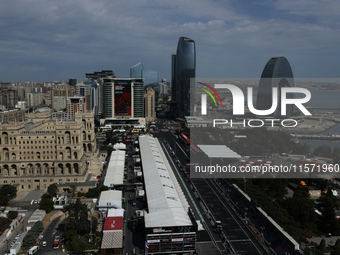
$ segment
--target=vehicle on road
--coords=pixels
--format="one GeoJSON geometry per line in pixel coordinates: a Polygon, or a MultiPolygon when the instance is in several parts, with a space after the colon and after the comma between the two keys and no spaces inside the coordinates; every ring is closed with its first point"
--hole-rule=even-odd
{"type": "Polygon", "coordinates": [[[58,249],[60,244],[60,236],[55,236],[53,245],[53,249],[58,249]]]}
{"type": "Polygon", "coordinates": [[[46,247],[47,246],[47,242],[45,241],[43,241],[42,244],[43,247],[46,247]]]}

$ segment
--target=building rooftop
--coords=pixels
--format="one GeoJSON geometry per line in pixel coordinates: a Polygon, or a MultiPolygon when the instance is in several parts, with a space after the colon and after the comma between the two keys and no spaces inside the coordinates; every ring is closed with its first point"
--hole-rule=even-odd
{"type": "Polygon", "coordinates": [[[145,227],[150,228],[155,227],[178,226],[191,226],[192,224],[188,214],[189,205],[181,188],[158,141],[157,139],[150,136],[140,136],[139,141],[142,161],[146,195],[147,199],[149,212],[145,216],[145,227]]]}
{"type": "Polygon", "coordinates": [[[231,149],[224,145],[197,145],[197,147],[201,150],[210,158],[218,158],[237,159],[241,159],[242,157],[240,155],[233,151],[231,149]]]}

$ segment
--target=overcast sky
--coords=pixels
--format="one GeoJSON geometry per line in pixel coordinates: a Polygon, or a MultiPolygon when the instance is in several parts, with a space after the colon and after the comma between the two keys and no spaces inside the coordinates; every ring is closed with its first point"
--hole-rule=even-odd
{"type": "Polygon", "coordinates": [[[223,78],[238,77],[242,78],[259,77],[267,61],[274,56],[285,56],[290,63],[295,77],[339,77],[340,41],[340,0],[334,0],[151,0],[62,0],[58,1],[44,0],[12,0],[0,2],[0,81],[44,81],[67,80],[72,77],[83,81],[86,73],[106,69],[113,70],[118,77],[129,77],[129,68],[138,62],[142,62],[145,69],[157,70],[160,78],[170,79],[171,65],[171,54],[175,54],[179,37],[184,36],[196,40],[196,77],[223,78]]]}

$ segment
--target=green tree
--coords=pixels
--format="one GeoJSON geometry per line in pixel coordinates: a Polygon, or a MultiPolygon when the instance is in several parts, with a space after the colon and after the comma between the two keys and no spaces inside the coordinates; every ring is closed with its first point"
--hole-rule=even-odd
{"type": "Polygon", "coordinates": [[[16,218],[18,216],[18,212],[16,211],[9,211],[7,215],[8,218],[12,220],[16,218]]]}
{"type": "Polygon", "coordinates": [[[0,194],[4,196],[8,196],[10,198],[14,198],[16,195],[17,191],[16,187],[15,187],[12,185],[3,185],[0,190],[0,194]]]}
{"type": "Polygon", "coordinates": [[[312,229],[316,227],[316,218],[314,208],[314,201],[310,199],[310,196],[308,192],[309,191],[304,188],[298,188],[294,193],[293,197],[291,198],[286,199],[284,203],[283,203],[291,216],[298,222],[299,222],[301,227],[304,228],[312,229]]]}
{"type": "Polygon", "coordinates": [[[7,206],[9,204],[10,198],[5,196],[0,195],[0,205],[7,206]]]}
{"type": "Polygon", "coordinates": [[[8,218],[0,217],[0,232],[4,232],[10,225],[12,221],[12,220],[8,218]]]}
{"type": "Polygon", "coordinates": [[[57,194],[58,188],[56,184],[54,183],[50,185],[49,184],[49,188],[48,186],[47,192],[51,195],[55,197],[57,194]]]}
{"type": "Polygon", "coordinates": [[[54,201],[53,203],[52,199],[43,197],[40,202],[40,204],[39,209],[47,211],[45,212],[47,213],[51,212],[54,208],[54,201]]]}
{"type": "Polygon", "coordinates": [[[320,251],[325,251],[326,249],[326,244],[325,239],[322,239],[318,247],[318,249],[322,250],[320,251]]]}
{"type": "Polygon", "coordinates": [[[328,189],[327,194],[319,198],[320,206],[323,207],[324,211],[322,215],[322,230],[327,233],[331,232],[334,236],[340,234],[340,228],[339,224],[336,220],[335,215],[335,209],[339,209],[340,206],[339,199],[333,195],[331,189],[328,189]]]}
{"type": "Polygon", "coordinates": [[[101,192],[99,188],[96,187],[96,188],[89,189],[87,193],[85,195],[86,197],[91,198],[98,198],[101,192]]]}
{"type": "Polygon", "coordinates": [[[104,185],[103,185],[100,187],[100,191],[105,191],[109,190],[109,187],[108,187],[104,185]]]}
{"type": "Polygon", "coordinates": [[[9,204],[10,199],[16,196],[17,190],[13,185],[3,185],[0,189],[0,205],[4,205],[5,206],[9,204]]]}
{"type": "Polygon", "coordinates": [[[333,252],[332,250],[331,255],[340,255],[340,247],[339,246],[335,246],[333,252]]]}
{"type": "Polygon", "coordinates": [[[86,204],[82,204],[80,199],[78,198],[75,203],[71,203],[71,204],[65,207],[64,212],[67,212],[69,216],[69,222],[66,226],[67,229],[74,229],[79,235],[83,235],[89,233],[90,231],[90,222],[88,218],[88,210],[86,204]]]}
{"type": "Polygon", "coordinates": [[[340,247],[340,239],[337,239],[337,240],[334,246],[336,247],[340,247]]]}
{"type": "Polygon", "coordinates": [[[70,187],[70,191],[72,199],[74,197],[76,193],[77,187],[75,184],[71,184],[70,187]]]}

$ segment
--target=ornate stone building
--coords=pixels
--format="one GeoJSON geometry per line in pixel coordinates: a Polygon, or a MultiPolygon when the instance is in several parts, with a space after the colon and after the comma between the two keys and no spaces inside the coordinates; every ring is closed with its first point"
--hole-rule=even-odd
{"type": "Polygon", "coordinates": [[[97,151],[94,129],[94,120],[93,113],[76,113],[74,121],[57,121],[50,118],[41,118],[45,113],[35,113],[29,115],[29,121],[16,124],[3,123],[0,127],[0,184],[9,184],[18,185],[18,190],[47,189],[50,184],[55,183],[72,183],[85,182],[89,176],[89,162],[93,159],[94,155],[97,151]]]}

